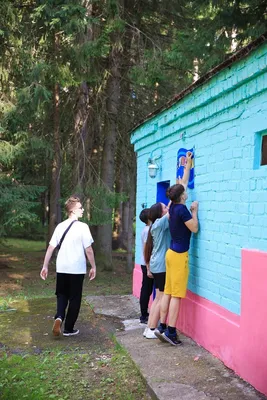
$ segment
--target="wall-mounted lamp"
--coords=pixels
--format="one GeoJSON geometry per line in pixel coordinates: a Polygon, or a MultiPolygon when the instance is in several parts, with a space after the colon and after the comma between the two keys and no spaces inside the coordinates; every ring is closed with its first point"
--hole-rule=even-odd
{"type": "Polygon", "coordinates": [[[154,178],[156,177],[157,173],[157,172],[160,168],[158,161],[161,157],[161,153],[160,155],[154,157],[150,156],[150,158],[148,160],[148,165],[149,177],[154,178]]]}
{"type": "Polygon", "coordinates": [[[158,171],[159,167],[156,163],[151,160],[151,163],[149,163],[148,168],[149,172],[149,176],[152,178],[155,178],[157,174],[157,169],[158,171]]]}

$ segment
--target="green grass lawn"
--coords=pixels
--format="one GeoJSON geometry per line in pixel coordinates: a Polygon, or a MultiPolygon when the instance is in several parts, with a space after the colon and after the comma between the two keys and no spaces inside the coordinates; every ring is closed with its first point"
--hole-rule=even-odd
{"type": "MultiPolygon", "coordinates": [[[[6,303],[19,298],[35,298],[50,297],[54,296],[56,273],[55,259],[52,260],[49,267],[49,275],[46,281],[41,280],[39,275],[41,270],[45,253],[45,242],[39,242],[16,239],[7,239],[4,244],[0,244],[0,251],[1,255],[0,262],[0,267],[3,274],[2,285],[0,283],[0,310],[4,300],[4,307],[6,307],[6,303]],[[1,264],[6,267],[1,269],[1,264]]],[[[132,289],[132,276],[126,270],[125,263],[119,258],[114,261],[115,266],[113,271],[103,271],[101,265],[97,265],[97,278],[91,282],[86,278],[84,284],[84,295],[97,295],[130,294],[132,289]]]]}
{"type": "Polygon", "coordinates": [[[148,399],[144,385],[133,363],[123,349],[117,348],[115,344],[112,350],[107,353],[99,353],[97,357],[88,351],[86,354],[80,354],[77,350],[67,354],[61,351],[47,351],[39,355],[13,355],[11,356],[6,353],[1,357],[0,370],[0,392],[1,400],[19,400],[23,399],[34,400],[56,399],[59,400],[84,400],[88,399],[92,400],[109,399],[128,400],[139,399],[141,400],[148,399]]]}
{"type": "MultiPolygon", "coordinates": [[[[62,338],[56,341],[51,334],[51,329],[56,302],[55,295],[55,261],[51,262],[49,277],[45,282],[39,276],[45,252],[45,243],[14,239],[8,239],[1,247],[0,267],[1,271],[0,296],[0,400],[41,400],[45,399],[72,400],[142,400],[149,399],[145,385],[138,371],[126,352],[117,343],[112,333],[115,329],[106,318],[97,317],[88,304],[83,303],[79,319],[82,334],[75,338],[62,338]]],[[[123,262],[120,258],[115,264],[115,271],[102,271],[101,265],[97,265],[97,278],[93,281],[85,280],[84,295],[115,294],[131,294],[132,276],[127,272],[123,262]]]]}
{"type": "Polygon", "coordinates": [[[23,239],[7,238],[1,246],[2,251],[6,249],[7,252],[9,248],[13,253],[22,251],[23,252],[30,252],[45,251],[46,247],[46,243],[43,241],[32,241],[23,239]]]}

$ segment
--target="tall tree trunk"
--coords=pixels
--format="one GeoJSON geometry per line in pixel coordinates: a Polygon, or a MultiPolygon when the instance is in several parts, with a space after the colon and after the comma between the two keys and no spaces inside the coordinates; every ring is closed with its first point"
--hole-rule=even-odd
{"type": "Polygon", "coordinates": [[[74,126],[75,134],[74,153],[75,151],[74,160],[74,186],[77,187],[77,186],[81,187],[85,181],[86,171],[86,160],[88,153],[86,147],[86,143],[88,140],[88,130],[89,108],[89,93],[88,86],[86,82],[82,82],[79,89],[78,98],[77,109],[75,119],[75,124],[74,126]]]}
{"type": "MultiPolygon", "coordinates": [[[[130,110],[132,110],[131,103],[133,101],[131,96],[132,90],[131,85],[127,77],[128,71],[130,67],[129,60],[131,57],[131,45],[134,33],[133,29],[127,29],[124,35],[123,52],[123,59],[124,63],[122,68],[123,72],[123,78],[121,86],[121,93],[120,116],[119,125],[121,134],[117,149],[116,180],[116,191],[120,193],[125,193],[128,197],[127,201],[121,202],[116,211],[116,224],[117,246],[127,251],[127,262],[126,267],[128,271],[132,271],[133,267],[133,258],[134,232],[133,223],[135,212],[136,175],[136,158],[133,147],[130,143],[128,131],[132,123],[131,121],[132,115],[130,110]]],[[[125,1],[125,7],[131,8],[133,3],[125,1]]]]}
{"type": "MultiPolygon", "coordinates": [[[[60,183],[61,161],[60,131],[59,98],[60,100],[60,88],[57,82],[54,87],[54,106],[53,115],[54,119],[53,138],[53,151],[52,170],[50,188],[50,197],[49,218],[48,241],[49,241],[53,233],[56,226],[61,220],[61,209],[59,201],[60,199],[60,183]]],[[[57,33],[55,36],[55,59],[56,61],[59,49],[59,36],[57,33]]]]}
{"type": "Polygon", "coordinates": [[[127,155],[127,159],[125,161],[122,169],[121,180],[123,186],[123,190],[128,196],[128,200],[122,203],[121,210],[121,224],[119,229],[118,244],[120,248],[126,249],[127,253],[127,263],[126,267],[129,272],[131,272],[133,268],[133,257],[134,235],[134,229],[133,225],[135,213],[136,182],[136,160],[134,152],[132,147],[128,142],[124,151],[127,155]]]}
{"type": "Polygon", "coordinates": [[[135,195],[136,191],[135,189],[136,175],[134,172],[133,176],[132,185],[130,186],[130,190],[128,203],[129,203],[128,218],[128,222],[127,243],[127,270],[128,272],[132,272],[133,268],[133,257],[134,235],[134,231],[133,224],[135,212],[135,195]]]}
{"type": "MultiPolygon", "coordinates": [[[[74,186],[83,189],[88,179],[88,171],[90,168],[88,165],[88,159],[91,157],[94,139],[94,130],[92,126],[94,119],[92,115],[93,107],[91,103],[93,99],[93,95],[90,95],[90,92],[87,81],[83,81],[80,85],[78,93],[78,99],[75,112],[76,112],[74,129],[75,133],[74,154],[74,175],[73,180],[74,186]]],[[[87,27],[86,32],[79,36],[78,41],[80,45],[84,43],[93,41],[95,36],[95,26],[91,21],[87,27]]],[[[84,0],[83,5],[87,10],[86,14],[88,18],[93,17],[96,4],[92,4],[91,0],[84,0]]],[[[90,69],[94,67],[90,65],[90,69]]]]}
{"type": "MultiPolygon", "coordinates": [[[[108,78],[106,93],[107,97],[106,104],[106,111],[104,127],[104,141],[102,161],[101,179],[110,191],[114,191],[115,161],[115,157],[117,134],[117,123],[120,101],[120,83],[121,79],[120,72],[121,55],[119,43],[120,39],[119,33],[115,32],[112,36],[113,41],[112,50],[109,57],[109,68],[110,74],[108,78]]],[[[108,224],[99,226],[97,230],[97,250],[98,258],[100,258],[104,269],[109,270],[113,269],[112,262],[112,222],[108,224]]],[[[109,205],[106,205],[105,212],[108,218],[112,221],[112,209],[109,205]]]]}

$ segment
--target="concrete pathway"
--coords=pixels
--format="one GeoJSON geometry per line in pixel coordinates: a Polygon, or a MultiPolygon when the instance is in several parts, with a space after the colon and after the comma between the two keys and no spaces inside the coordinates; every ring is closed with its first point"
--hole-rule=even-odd
{"type": "Polygon", "coordinates": [[[190,339],[182,335],[183,346],[176,347],[161,342],[157,339],[145,339],[142,334],[145,326],[139,323],[139,300],[131,296],[90,296],[85,299],[93,308],[95,313],[119,318],[124,322],[125,331],[118,331],[116,335],[118,342],[124,346],[139,369],[147,384],[152,399],[167,400],[266,400],[267,397],[261,394],[223,365],[220,361],[190,339]]]}

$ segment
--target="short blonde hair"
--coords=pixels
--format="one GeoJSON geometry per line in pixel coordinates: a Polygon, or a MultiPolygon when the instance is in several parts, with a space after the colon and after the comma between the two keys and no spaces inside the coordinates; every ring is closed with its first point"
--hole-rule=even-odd
{"type": "Polygon", "coordinates": [[[69,197],[65,203],[65,209],[68,215],[70,215],[73,210],[78,202],[79,204],[80,202],[80,198],[76,196],[72,195],[74,196],[69,197]]]}

